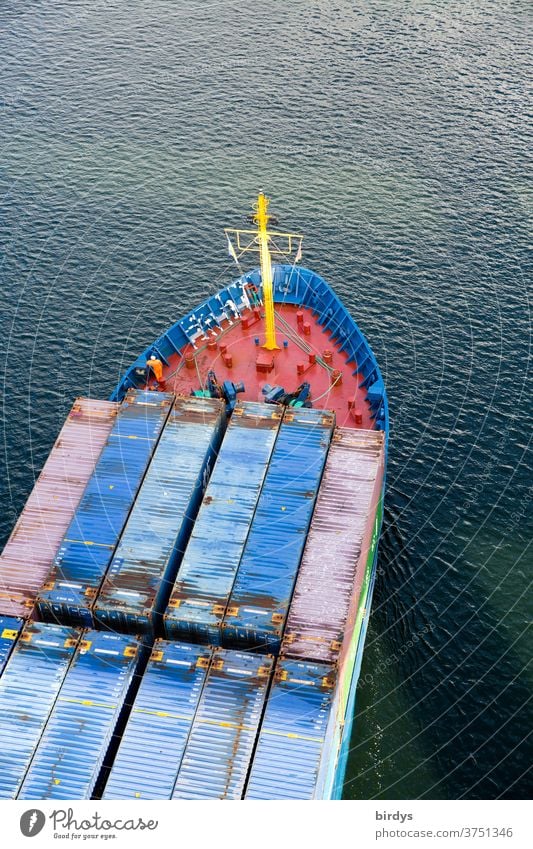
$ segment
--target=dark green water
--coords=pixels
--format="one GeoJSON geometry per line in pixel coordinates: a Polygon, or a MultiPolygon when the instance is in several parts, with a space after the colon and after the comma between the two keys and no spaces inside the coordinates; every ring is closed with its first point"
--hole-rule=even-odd
{"type": "Polygon", "coordinates": [[[107,397],[123,368],[149,341],[230,275],[221,227],[240,223],[258,189],[267,191],[284,225],[306,233],[304,261],[335,285],[372,343],[387,381],[392,421],[386,523],[345,792],[346,798],[524,798],[531,778],[531,655],[528,641],[532,480],[530,455],[531,323],[527,293],[531,212],[528,151],[531,111],[526,92],[531,20],[527,2],[430,2],[224,2],[4,0],[0,13],[1,250],[0,323],[2,350],[2,541],[6,538],[76,394],[107,397]]]}

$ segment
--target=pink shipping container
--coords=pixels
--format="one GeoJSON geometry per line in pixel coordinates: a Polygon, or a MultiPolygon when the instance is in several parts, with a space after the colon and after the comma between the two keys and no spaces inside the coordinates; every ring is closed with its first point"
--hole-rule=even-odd
{"type": "Polygon", "coordinates": [[[382,488],[384,463],[384,432],[337,428],[329,452],[289,612],[282,649],[283,655],[307,660],[333,662],[339,661],[350,642],[367,565],[382,488]]]}
{"type": "Polygon", "coordinates": [[[31,615],[36,596],[46,578],[60,543],[72,518],[113,424],[119,405],[113,402],[78,398],[74,404],[0,557],[0,613],[27,618],[31,615]]]}

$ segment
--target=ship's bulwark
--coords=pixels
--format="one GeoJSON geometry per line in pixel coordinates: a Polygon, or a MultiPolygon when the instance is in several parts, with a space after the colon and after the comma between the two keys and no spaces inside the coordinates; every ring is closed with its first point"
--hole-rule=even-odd
{"type": "Polygon", "coordinates": [[[111,397],[120,401],[131,388],[144,388],[147,382],[146,362],[153,354],[164,363],[163,377],[166,389],[180,395],[188,395],[206,381],[209,369],[215,370],[220,383],[238,381],[244,384],[243,400],[260,401],[266,384],[277,384],[292,393],[302,381],[309,382],[314,407],[335,411],[337,426],[358,427],[388,431],[388,407],[384,384],[373,352],[359,327],[328,283],[311,269],[289,265],[274,265],[273,269],[277,327],[280,350],[273,353],[262,349],[261,278],[258,268],[247,272],[181,318],[152,343],[125,372],[111,397]]]}

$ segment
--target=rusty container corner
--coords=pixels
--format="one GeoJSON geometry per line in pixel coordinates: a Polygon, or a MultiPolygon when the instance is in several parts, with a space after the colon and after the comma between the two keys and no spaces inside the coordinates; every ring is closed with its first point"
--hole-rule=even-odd
{"type": "Polygon", "coordinates": [[[1,676],[17,641],[24,622],[21,618],[16,617],[0,616],[0,676],[1,676]]]}

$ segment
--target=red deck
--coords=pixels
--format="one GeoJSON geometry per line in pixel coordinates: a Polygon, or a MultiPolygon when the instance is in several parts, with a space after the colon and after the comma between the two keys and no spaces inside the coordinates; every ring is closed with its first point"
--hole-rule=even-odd
{"type": "Polygon", "coordinates": [[[184,351],[184,357],[173,356],[164,371],[165,390],[189,396],[191,389],[200,389],[210,369],[214,369],[219,383],[228,380],[245,383],[245,392],[238,395],[241,400],[263,401],[262,387],[266,384],[283,386],[286,392],[292,392],[304,381],[310,382],[312,407],[335,410],[338,426],[372,429],[374,425],[370,413],[370,407],[365,399],[366,391],[358,387],[364,378],[358,374],[352,375],[353,363],[347,364],[347,354],[339,352],[338,347],[316,320],[310,310],[303,307],[277,304],[276,309],[277,340],[280,350],[271,352],[261,347],[264,341],[263,320],[249,310],[243,313],[242,318],[231,325],[225,321],[223,331],[210,338],[210,347],[203,341],[198,340],[196,351],[189,345],[184,351]],[[322,364],[310,362],[310,354],[324,359],[324,351],[331,351],[332,358],[328,368],[341,372],[341,378],[332,385],[335,375],[322,364]],[[284,341],[288,341],[288,348],[283,347],[284,341]],[[254,344],[257,337],[260,345],[254,344]],[[298,322],[298,312],[302,314],[298,322]]]}

